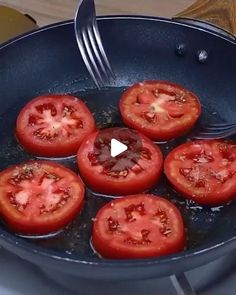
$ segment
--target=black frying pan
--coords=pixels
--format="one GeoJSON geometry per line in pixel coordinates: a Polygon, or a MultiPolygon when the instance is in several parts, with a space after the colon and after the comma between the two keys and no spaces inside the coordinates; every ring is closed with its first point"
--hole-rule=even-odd
{"type": "MultiPolygon", "coordinates": [[[[12,164],[33,158],[19,147],[14,136],[14,129],[16,117],[21,107],[37,95],[47,93],[72,93],[84,98],[90,108],[95,114],[96,119],[101,127],[108,127],[106,118],[102,115],[103,110],[111,114],[113,125],[122,126],[117,108],[120,95],[127,86],[138,81],[152,79],[168,80],[179,83],[193,91],[201,98],[203,109],[202,121],[235,121],[236,107],[236,41],[231,35],[202,28],[194,24],[184,24],[177,21],[158,18],[142,17],[116,16],[112,17],[100,17],[98,23],[105,47],[117,79],[107,84],[107,88],[98,92],[84,65],[75,40],[72,21],[52,25],[22,36],[3,45],[0,49],[0,99],[1,103],[0,114],[0,170],[12,164]],[[208,59],[200,63],[196,52],[200,50],[205,50],[208,54],[208,59]],[[185,53],[175,51],[179,44],[185,44],[185,53]]],[[[163,178],[163,183],[151,191],[157,194],[168,195],[170,199],[175,201],[183,214],[188,231],[188,250],[174,255],[155,259],[119,261],[101,259],[94,254],[89,243],[91,227],[91,219],[107,200],[88,193],[84,211],[71,226],[56,237],[41,239],[26,239],[15,235],[1,224],[0,229],[0,244],[16,254],[44,268],[55,270],[83,278],[114,279],[142,279],[177,274],[209,262],[236,248],[236,202],[216,210],[208,207],[199,208],[174,193],[163,178]]],[[[56,160],[76,170],[75,158],[56,160]]],[[[179,142],[168,144],[169,150],[179,142]]],[[[167,145],[162,145],[164,152],[167,145]]]]}

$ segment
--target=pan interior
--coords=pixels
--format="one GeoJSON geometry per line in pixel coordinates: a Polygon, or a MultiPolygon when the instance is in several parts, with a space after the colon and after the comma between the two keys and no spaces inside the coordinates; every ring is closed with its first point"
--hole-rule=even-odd
{"type": "MultiPolygon", "coordinates": [[[[116,74],[116,81],[110,81],[106,87],[99,91],[95,89],[82,62],[73,34],[73,23],[44,30],[2,48],[0,52],[1,73],[0,98],[1,103],[0,116],[0,170],[23,161],[37,158],[27,153],[17,143],[14,133],[15,120],[21,108],[34,97],[40,94],[51,93],[70,93],[83,99],[94,114],[99,127],[123,126],[118,109],[119,98],[127,86],[138,81],[153,79],[167,80],[179,83],[196,93],[200,98],[203,107],[202,122],[217,122],[234,121],[236,112],[236,99],[235,76],[236,62],[235,45],[213,35],[183,26],[178,26],[171,22],[143,20],[111,19],[107,18],[99,21],[100,30],[104,39],[104,43],[116,74]],[[210,53],[207,62],[203,64],[199,63],[196,57],[197,52],[203,49],[210,53]],[[175,54],[176,45],[182,43],[186,44],[186,54],[180,57],[175,54]]],[[[188,240],[188,249],[194,251],[199,247],[212,245],[231,238],[235,235],[236,223],[235,219],[236,207],[235,201],[222,207],[213,208],[200,206],[191,201],[186,201],[170,187],[164,175],[159,184],[149,192],[159,195],[164,196],[176,204],[183,214],[187,230],[188,240]]],[[[90,261],[91,257],[100,259],[92,249],[90,243],[92,220],[99,208],[112,198],[99,196],[87,189],[85,207],[81,215],[76,218],[72,224],[57,234],[41,238],[32,237],[26,239],[30,243],[40,245],[44,250],[50,249],[80,258],[90,261]]],[[[186,141],[189,137],[185,137],[159,145],[165,155],[177,145],[186,141]]],[[[75,157],[59,159],[49,159],[63,164],[78,172],[75,157]]],[[[4,232],[8,230],[2,222],[0,231],[4,232]]]]}

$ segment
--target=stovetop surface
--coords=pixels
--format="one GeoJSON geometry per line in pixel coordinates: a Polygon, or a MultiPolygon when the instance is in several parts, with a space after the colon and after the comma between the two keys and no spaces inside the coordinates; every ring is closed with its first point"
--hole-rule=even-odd
{"type": "MultiPolygon", "coordinates": [[[[134,282],[115,282],[87,281],[77,281],[77,291],[70,291],[47,277],[43,271],[37,267],[2,249],[0,249],[0,295],[75,295],[121,295],[125,294],[134,295],[176,295],[174,288],[169,281],[169,289],[168,294],[163,294],[161,286],[162,282],[161,280],[153,280],[134,282]]],[[[202,292],[196,292],[197,295],[236,295],[236,269],[232,269],[231,272],[220,280],[211,288],[202,292]]],[[[169,278],[165,278],[164,280],[169,280],[169,278]]]]}

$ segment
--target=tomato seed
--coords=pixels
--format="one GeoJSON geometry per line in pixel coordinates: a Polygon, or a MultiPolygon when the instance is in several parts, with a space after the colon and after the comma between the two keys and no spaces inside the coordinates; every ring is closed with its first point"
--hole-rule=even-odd
{"type": "Polygon", "coordinates": [[[166,212],[162,210],[159,208],[158,208],[154,216],[157,217],[159,217],[160,221],[163,225],[166,225],[168,222],[168,218],[166,212]]]}
{"type": "Polygon", "coordinates": [[[153,90],[153,92],[154,96],[158,97],[159,95],[159,89],[157,88],[153,90]]]}
{"type": "MultiPolygon", "coordinates": [[[[146,237],[143,238],[143,234],[141,239],[135,239],[131,237],[126,238],[124,241],[126,243],[132,245],[147,245],[151,243],[151,240],[150,240],[146,237]]],[[[142,235],[142,232],[141,233],[142,235]]]]}
{"type": "Polygon", "coordinates": [[[214,158],[210,155],[204,154],[200,154],[202,155],[199,155],[194,158],[193,157],[193,162],[202,164],[212,162],[214,161],[214,158]]]}
{"type": "Polygon", "coordinates": [[[222,159],[226,159],[230,162],[233,162],[235,160],[236,156],[236,146],[234,145],[230,146],[227,144],[222,144],[218,146],[220,152],[222,157],[224,158],[222,159]]]}
{"type": "Polygon", "coordinates": [[[114,219],[110,216],[107,220],[108,224],[108,227],[111,232],[114,232],[118,230],[120,226],[119,222],[118,221],[114,219]]]}
{"type": "Polygon", "coordinates": [[[92,166],[95,166],[99,164],[97,158],[97,156],[93,153],[89,153],[88,156],[88,158],[92,166]]]}
{"type": "Polygon", "coordinates": [[[120,172],[119,171],[119,176],[123,177],[127,177],[128,173],[129,173],[128,170],[124,170],[120,172]]]}
{"type": "Polygon", "coordinates": [[[200,188],[205,187],[205,180],[201,179],[200,179],[199,180],[195,182],[195,187],[200,188]]]}
{"type": "Polygon", "coordinates": [[[138,174],[143,171],[143,168],[137,163],[130,169],[136,174],[138,174]]]}
{"type": "Polygon", "coordinates": [[[137,212],[142,216],[146,214],[145,209],[144,203],[142,201],[142,203],[135,205],[136,204],[132,204],[125,208],[124,209],[126,216],[126,221],[130,222],[134,222],[136,219],[134,218],[132,213],[137,212]]]}
{"type": "Polygon", "coordinates": [[[15,171],[12,173],[12,177],[9,179],[9,183],[12,184],[19,184],[21,181],[26,180],[31,180],[29,179],[33,178],[33,172],[32,168],[31,168],[27,166],[23,166],[22,170],[20,171],[15,171]]]}
{"type": "Polygon", "coordinates": [[[28,125],[33,126],[34,126],[39,122],[37,121],[41,118],[40,117],[32,115],[30,117],[29,115],[28,124],[28,125]]]}
{"type": "Polygon", "coordinates": [[[147,243],[148,244],[152,242],[150,241],[152,240],[148,239],[149,233],[150,235],[150,230],[144,229],[141,231],[143,241],[147,243]]]}
{"type": "Polygon", "coordinates": [[[181,94],[176,94],[175,97],[174,102],[178,104],[181,104],[186,103],[187,99],[186,101],[185,95],[187,94],[183,93],[179,93],[181,94]]]}
{"type": "Polygon", "coordinates": [[[144,113],[144,117],[149,123],[153,123],[156,122],[156,118],[157,120],[156,115],[156,114],[152,112],[146,112],[148,113],[144,113]]]}
{"type": "Polygon", "coordinates": [[[170,228],[164,227],[160,229],[161,234],[166,235],[164,236],[169,236],[172,232],[172,230],[170,228]]]}
{"type": "Polygon", "coordinates": [[[193,168],[180,168],[179,170],[180,174],[184,176],[185,177],[189,175],[191,173],[192,169],[193,168]]]}
{"type": "Polygon", "coordinates": [[[50,112],[52,116],[56,116],[57,112],[57,111],[54,105],[49,103],[45,104],[47,103],[43,104],[42,104],[35,107],[37,111],[41,114],[45,113],[43,112],[49,110],[50,110],[50,112]]]}
{"type": "Polygon", "coordinates": [[[140,153],[140,157],[143,159],[147,160],[151,160],[152,156],[151,155],[151,151],[150,153],[149,149],[145,148],[147,149],[143,149],[140,153]]]}
{"type": "Polygon", "coordinates": [[[54,181],[59,181],[61,179],[58,175],[50,173],[46,173],[45,176],[46,178],[56,180],[54,181]]]}

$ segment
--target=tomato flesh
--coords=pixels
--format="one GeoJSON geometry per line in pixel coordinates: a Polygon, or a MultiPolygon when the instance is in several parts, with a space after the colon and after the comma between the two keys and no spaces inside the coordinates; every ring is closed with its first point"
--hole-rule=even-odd
{"type": "Polygon", "coordinates": [[[84,137],[95,131],[95,122],[92,115],[86,105],[82,101],[75,97],[67,95],[44,95],[36,98],[29,102],[21,111],[17,119],[16,128],[16,134],[19,141],[29,152],[42,156],[68,156],[76,153],[84,137]]]}
{"type": "Polygon", "coordinates": [[[106,258],[144,258],[161,256],[175,253],[184,249],[186,239],[183,221],[179,210],[171,203],[165,199],[157,196],[140,194],[125,197],[111,201],[99,210],[95,219],[93,227],[92,238],[93,246],[99,254],[106,258]]]}
{"type": "Polygon", "coordinates": [[[189,142],[175,148],[166,158],[164,166],[164,170],[167,177],[176,189],[186,197],[194,200],[199,203],[209,205],[216,205],[225,203],[235,198],[236,194],[236,145],[230,142],[213,140],[201,141],[189,142]]]}
{"type": "Polygon", "coordinates": [[[187,133],[194,125],[198,119],[201,113],[201,106],[199,100],[195,94],[179,85],[165,81],[144,81],[144,82],[136,84],[126,90],[122,96],[120,102],[120,110],[124,123],[128,126],[138,130],[153,140],[167,140],[181,136],[187,133]]]}
{"type": "Polygon", "coordinates": [[[84,197],[84,185],[78,176],[68,169],[58,164],[46,161],[31,161],[19,165],[13,166],[5,170],[0,173],[0,212],[7,225],[15,232],[26,234],[46,234],[60,229],[66,225],[79,213],[82,208],[84,197]]]}
{"type": "Polygon", "coordinates": [[[141,150],[133,150],[126,154],[120,156],[116,159],[107,159],[107,154],[99,151],[106,149],[107,149],[110,154],[110,142],[102,142],[100,147],[96,141],[100,133],[108,133],[112,138],[112,134],[116,134],[123,128],[110,128],[94,133],[87,137],[80,147],[78,153],[77,158],[79,170],[82,177],[85,182],[93,191],[109,195],[126,195],[143,192],[156,184],[160,178],[163,162],[163,157],[161,151],[158,146],[154,145],[150,140],[139,133],[139,139],[142,144],[141,150]],[[96,146],[96,154],[94,151],[94,146],[96,146]]]}

